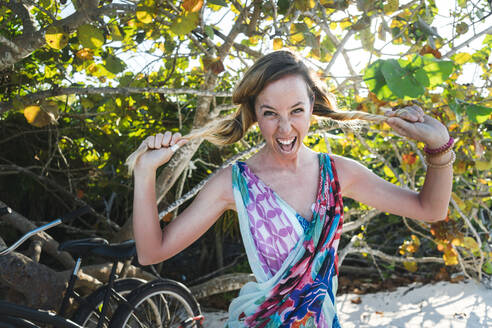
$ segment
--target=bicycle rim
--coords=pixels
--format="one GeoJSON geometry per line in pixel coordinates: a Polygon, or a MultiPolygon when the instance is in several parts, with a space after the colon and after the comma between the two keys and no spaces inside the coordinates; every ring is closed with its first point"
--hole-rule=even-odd
{"type": "MultiPolygon", "coordinates": [[[[87,297],[87,304],[82,305],[76,312],[73,320],[85,328],[96,328],[99,320],[102,309],[102,304],[106,290],[104,287],[95,291],[94,293],[87,297]]],[[[114,290],[121,297],[125,297],[133,290],[146,282],[140,279],[132,278],[124,278],[115,281],[114,290]]],[[[108,327],[109,320],[115,312],[119,304],[119,300],[115,295],[111,295],[106,310],[106,317],[104,321],[103,327],[108,327]]]]}
{"type": "Polygon", "coordinates": [[[112,327],[137,328],[176,328],[185,327],[189,328],[196,327],[200,327],[199,323],[193,319],[200,314],[199,307],[192,295],[186,288],[175,282],[167,281],[151,285],[134,292],[129,298],[129,306],[125,306],[123,311],[118,310],[114,318],[117,323],[112,327]]]}

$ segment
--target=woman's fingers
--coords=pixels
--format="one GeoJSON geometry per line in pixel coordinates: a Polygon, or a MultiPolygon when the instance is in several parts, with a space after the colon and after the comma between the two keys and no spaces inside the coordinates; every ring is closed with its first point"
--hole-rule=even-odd
{"type": "Polygon", "coordinates": [[[161,142],[161,145],[164,147],[169,147],[171,142],[172,134],[170,131],[166,131],[164,134],[163,138],[161,142]]]}
{"type": "Polygon", "coordinates": [[[181,135],[178,131],[177,133],[174,133],[171,138],[170,145],[171,146],[172,146],[181,139],[181,135]]]}
{"type": "Polygon", "coordinates": [[[142,144],[144,144],[150,149],[155,149],[168,148],[172,146],[177,144],[180,146],[184,145],[187,141],[187,139],[183,139],[181,134],[178,132],[173,134],[169,130],[164,133],[159,133],[153,136],[147,137],[142,144]]]}
{"type": "Polygon", "coordinates": [[[406,120],[399,117],[392,117],[387,120],[388,124],[399,134],[403,136],[409,136],[414,128],[414,125],[406,120]]]}
{"type": "Polygon", "coordinates": [[[384,115],[391,117],[398,117],[407,121],[412,122],[422,122],[424,121],[424,117],[425,115],[423,110],[419,106],[414,105],[410,106],[409,106],[392,111],[387,111],[384,115]]]}

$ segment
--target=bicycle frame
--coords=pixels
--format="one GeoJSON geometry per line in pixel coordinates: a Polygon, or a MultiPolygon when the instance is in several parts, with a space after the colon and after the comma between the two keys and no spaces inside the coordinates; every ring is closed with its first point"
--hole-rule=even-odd
{"type": "MultiPolygon", "coordinates": [[[[12,320],[23,319],[27,321],[25,325],[27,327],[29,323],[33,322],[35,327],[37,323],[51,325],[58,328],[82,328],[81,326],[59,315],[54,314],[50,312],[34,309],[24,306],[3,301],[0,300],[0,323],[11,324],[12,320]]],[[[67,221],[84,214],[89,211],[89,207],[84,207],[66,215],[64,218],[60,218],[37,228],[25,234],[11,246],[0,251],[0,256],[7,255],[16,249],[28,239],[34,235],[67,221]]],[[[0,213],[4,214],[11,213],[10,208],[0,208],[0,213]]],[[[63,301],[62,306],[63,308],[65,302],[69,300],[68,299],[63,301]]],[[[71,294],[78,296],[72,290],[71,294]]],[[[77,264],[75,270],[79,271],[77,264]]]]}

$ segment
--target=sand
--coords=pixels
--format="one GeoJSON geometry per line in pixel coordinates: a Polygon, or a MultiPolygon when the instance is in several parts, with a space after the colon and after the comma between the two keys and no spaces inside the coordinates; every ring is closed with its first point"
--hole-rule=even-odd
{"type": "MultiPolygon", "coordinates": [[[[416,284],[399,288],[392,292],[383,292],[362,295],[346,294],[337,296],[337,306],[339,314],[339,319],[343,328],[364,327],[408,327],[459,328],[457,327],[475,328],[492,327],[492,289],[488,289],[484,284],[480,284],[472,281],[458,283],[442,282],[424,285],[416,284]],[[352,302],[360,297],[360,303],[356,304],[352,302]]],[[[222,327],[227,319],[227,312],[205,312],[205,327],[222,327]]],[[[206,303],[201,306],[206,308],[206,303]]]]}

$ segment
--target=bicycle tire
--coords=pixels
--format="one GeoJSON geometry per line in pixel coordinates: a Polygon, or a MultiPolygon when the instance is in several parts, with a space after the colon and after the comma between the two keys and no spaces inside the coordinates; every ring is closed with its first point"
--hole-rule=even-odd
{"type": "MultiPolygon", "coordinates": [[[[99,313],[102,309],[101,304],[102,306],[107,286],[105,285],[100,287],[85,298],[83,303],[78,307],[72,318],[73,321],[87,328],[93,328],[97,327],[99,317],[99,313]]],[[[115,281],[113,289],[122,296],[125,296],[135,289],[147,282],[146,281],[138,278],[123,278],[115,281]]],[[[111,295],[109,303],[106,308],[106,318],[103,327],[107,327],[109,323],[109,320],[116,310],[119,304],[119,300],[115,299],[114,295],[111,295]]]]}
{"type": "Polygon", "coordinates": [[[22,318],[7,316],[0,315],[0,328],[38,328],[40,327],[27,320],[22,318]]]}
{"type": "Polygon", "coordinates": [[[111,328],[159,328],[190,327],[197,328],[201,327],[200,321],[195,319],[201,316],[200,306],[188,288],[184,285],[176,281],[165,279],[159,279],[141,286],[128,295],[127,300],[129,302],[120,305],[111,320],[110,325],[111,328]]]}
{"type": "Polygon", "coordinates": [[[23,319],[29,322],[37,325],[42,324],[43,326],[48,325],[59,328],[81,328],[81,326],[70,320],[60,316],[54,314],[48,311],[38,310],[20,305],[4,301],[0,301],[0,317],[6,317],[23,319]]]}

